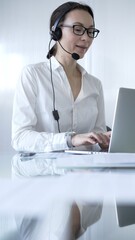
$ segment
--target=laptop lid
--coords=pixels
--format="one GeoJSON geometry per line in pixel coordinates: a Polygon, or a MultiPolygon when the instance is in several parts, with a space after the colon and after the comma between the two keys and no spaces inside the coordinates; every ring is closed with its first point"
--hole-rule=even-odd
{"type": "Polygon", "coordinates": [[[109,152],[114,153],[118,152],[125,153],[135,153],[135,89],[125,88],[120,88],[119,90],[117,99],[116,104],[115,111],[112,128],[112,132],[110,141],[109,152]]]}

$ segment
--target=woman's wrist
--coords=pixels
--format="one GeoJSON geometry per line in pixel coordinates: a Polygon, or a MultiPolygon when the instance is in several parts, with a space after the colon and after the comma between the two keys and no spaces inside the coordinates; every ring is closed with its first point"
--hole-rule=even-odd
{"type": "Polygon", "coordinates": [[[74,132],[69,132],[67,133],[66,134],[67,140],[67,144],[69,148],[75,147],[74,146],[72,143],[72,137],[76,135],[76,133],[74,132]]]}

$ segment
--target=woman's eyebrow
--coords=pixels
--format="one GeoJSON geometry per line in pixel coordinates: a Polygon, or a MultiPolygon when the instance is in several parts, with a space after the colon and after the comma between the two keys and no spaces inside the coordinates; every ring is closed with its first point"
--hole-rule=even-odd
{"type": "MultiPolygon", "coordinates": [[[[78,25],[83,26],[85,25],[80,22],[74,22],[73,25],[78,25]]],[[[95,27],[93,23],[92,25],[91,25],[87,28],[91,28],[95,27]]]]}

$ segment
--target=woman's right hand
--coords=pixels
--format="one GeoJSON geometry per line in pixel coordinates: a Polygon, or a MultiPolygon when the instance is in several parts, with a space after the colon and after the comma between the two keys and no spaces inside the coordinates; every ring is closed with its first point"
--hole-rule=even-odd
{"type": "Polygon", "coordinates": [[[83,145],[93,145],[97,143],[98,143],[101,148],[107,148],[109,146],[110,138],[110,134],[105,133],[101,133],[89,132],[91,133],[81,134],[77,134],[72,137],[71,142],[72,140],[72,145],[76,147],[83,145]]]}

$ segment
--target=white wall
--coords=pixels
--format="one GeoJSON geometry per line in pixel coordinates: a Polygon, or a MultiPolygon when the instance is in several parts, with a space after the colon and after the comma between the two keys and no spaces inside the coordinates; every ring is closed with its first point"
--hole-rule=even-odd
{"type": "MultiPolygon", "coordinates": [[[[13,98],[14,91],[16,82],[19,76],[21,70],[24,65],[45,60],[48,47],[48,43],[50,38],[49,33],[49,17],[54,8],[65,1],[59,0],[50,0],[49,4],[43,0],[3,0],[5,1],[0,0],[0,134],[0,151],[11,151],[10,141],[11,139],[11,121],[13,98]]],[[[100,33],[97,39],[94,40],[93,45],[81,63],[83,63],[88,71],[101,79],[104,88],[107,124],[111,127],[117,89],[121,86],[135,87],[134,54],[135,30],[134,26],[135,18],[134,10],[135,10],[135,0],[87,0],[86,2],[91,5],[95,14],[96,27],[100,29],[100,33]]]]}
{"type": "Polygon", "coordinates": [[[135,0],[95,0],[94,3],[94,11],[95,9],[97,27],[101,30],[100,34],[97,40],[94,44],[92,50],[92,73],[101,79],[103,84],[105,96],[106,114],[106,118],[108,125],[112,126],[112,121],[115,102],[118,87],[124,87],[135,88],[135,73],[134,69],[135,61],[134,57],[135,49],[135,29],[134,25],[135,21],[135,0]]]}

